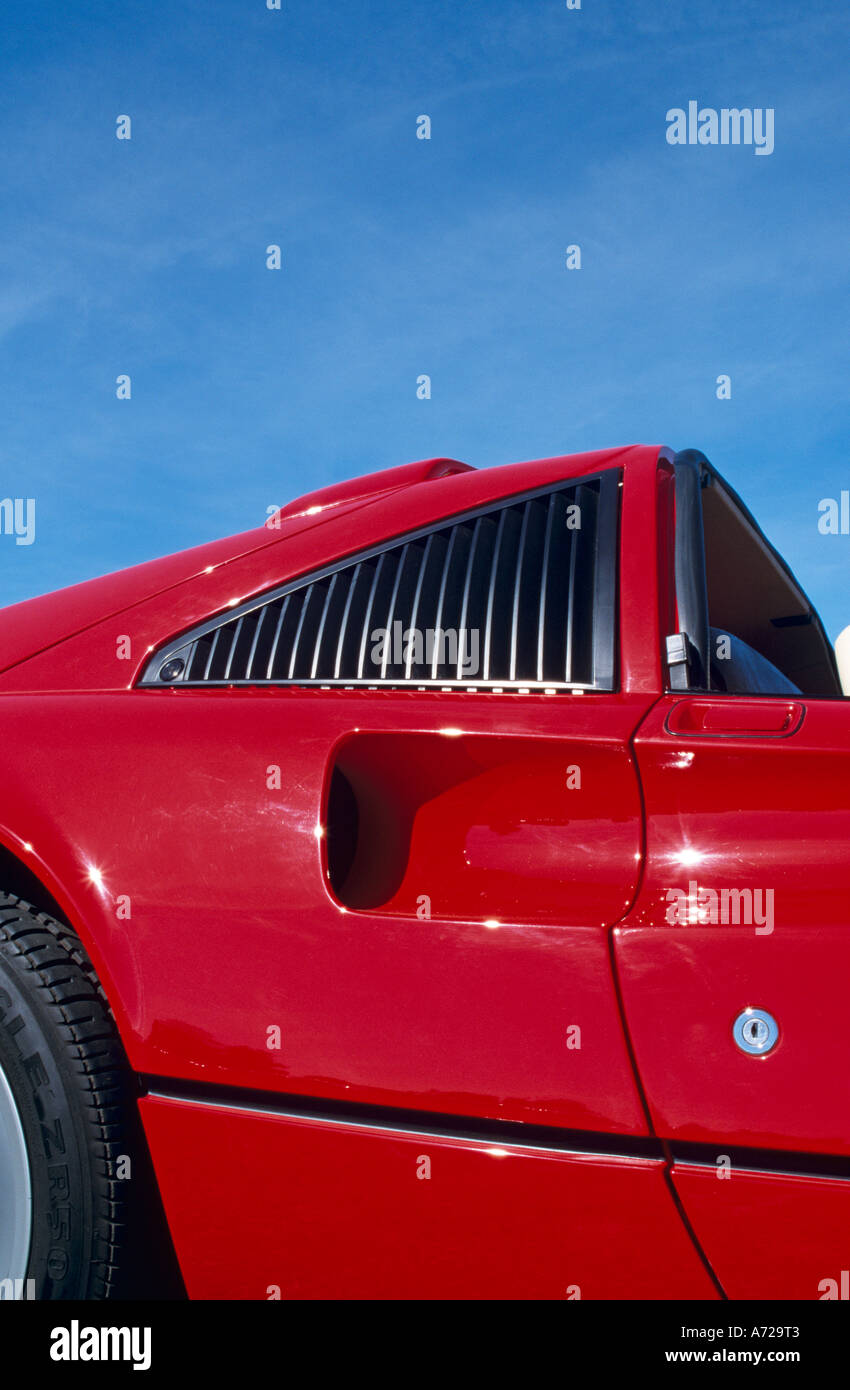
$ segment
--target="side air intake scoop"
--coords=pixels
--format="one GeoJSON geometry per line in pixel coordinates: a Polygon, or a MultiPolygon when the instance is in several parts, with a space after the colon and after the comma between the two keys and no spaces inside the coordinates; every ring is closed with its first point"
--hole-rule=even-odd
{"type": "Polygon", "coordinates": [[[474,471],[470,465],[451,459],[439,458],[418,461],[378,471],[355,478],[342,481],[299,497],[272,515],[265,524],[272,529],[277,529],[281,520],[292,516],[321,511],[328,507],[379,494],[387,491],[468,471],[474,471]]]}

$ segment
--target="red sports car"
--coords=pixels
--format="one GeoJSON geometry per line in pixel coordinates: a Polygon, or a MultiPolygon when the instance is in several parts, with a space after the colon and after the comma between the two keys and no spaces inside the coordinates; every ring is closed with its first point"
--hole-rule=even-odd
{"type": "Polygon", "coordinates": [[[638,446],[475,471],[452,460],[428,460],[335,485],[290,504],[256,530],[6,608],[0,625],[0,1293],[58,1299],[148,1295],[249,1299],[817,1299],[843,1296],[850,1253],[850,911],[850,711],[820,618],[743,503],[698,452],[638,446]]]}

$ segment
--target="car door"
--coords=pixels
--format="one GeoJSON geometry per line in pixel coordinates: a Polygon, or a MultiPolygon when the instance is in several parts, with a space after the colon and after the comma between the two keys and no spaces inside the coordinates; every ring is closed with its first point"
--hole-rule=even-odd
{"type": "MultiPolygon", "coordinates": [[[[694,1261],[650,1146],[619,1017],[606,933],[636,891],[641,838],[639,792],[628,740],[647,699],[614,691],[618,474],[610,472],[486,502],[458,518],[371,550],[200,629],[157,653],[142,680],[148,703],[163,705],[160,672],[187,671],[168,713],[205,724],[220,750],[239,745],[240,761],[217,767],[236,801],[258,795],[239,782],[246,749],[279,748],[280,794],[267,798],[252,856],[261,869],[240,934],[240,1008],[226,976],[195,1018],[205,1031],[227,1003],[229,1048],[217,1054],[216,1080],[287,1095],[258,1121],[203,1114],[201,1124],[228,1129],[219,1164],[245,1149],[232,1136],[255,1125],[292,1178],[273,1194],[257,1174],[239,1198],[239,1228],[274,1230],[284,1246],[291,1295],[547,1296],[624,1294],[637,1269],[653,1288],[694,1261]],[[667,1237],[663,1258],[642,1246],[649,1212],[667,1237]],[[280,1019],[280,1050],[261,1045],[264,1020],[280,1019]],[[468,635],[443,651],[432,645],[440,632],[468,635]],[[251,690],[258,667],[272,678],[272,690],[251,690]],[[331,1103],[334,1124],[314,1113],[331,1103]]],[[[180,1152],[169,1126],[197,1123],[179,1086],[150,1096],[143,1111],[157,1152],[180,1152]]],[[[178,1222],[212,1197],[194,1184],[170,1199],[178,1222]]],[[[239,872],[227,842],[216,853],[228,879],[239,872]]],[[[231,1189],[237,1175],[217,1172],[217,1187],[231,1189]]]]}
{"type": "Polygon", "coordinates": [[[697,1236],[729,1297],[819,1298],[846,1266],[850,1234],[850,1031],[844,989],[850,961],[847,896],[850,855],[850,705],[838,696],[735,694],[713,691],[668,693],[647,715],[634,741],[646,809],[646,866],[640,894],[629,917],[615,930],[616,954],[628,1024],[654,1127],[672,1148],[674,1181],[697,1236]]]}

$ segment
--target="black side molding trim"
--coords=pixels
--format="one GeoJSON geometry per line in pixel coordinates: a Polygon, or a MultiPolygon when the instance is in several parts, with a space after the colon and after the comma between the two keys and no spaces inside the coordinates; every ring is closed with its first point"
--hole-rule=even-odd
{"type": "Polygon", "coordinates": [[[196,1103],[243,1109],[267,1114],[356,1126],[471,1140],[495,1145],[522,1146],[604,1156],[628,1157],[664,1161],[662,1144],[657,1138],[573,1130],[560,1127],[447,1114],[388,1106],[383,1106],[177,1080],[147,1075],[139,1078],[143,1094],[196,1103]]]}
{"type": "Polygon", "coordinates": [[[683,1166],[703,1166],[716,1170],[718,1157],[729,1157],[732,1172],[748,1172],[770,1174],[778,1176],[795,1176],[836,1179],[850,1182],[850,1156],[732,1146],[719,1141],[712,1145],[700,1143],[671,1143],[669,1147],[674,1163],[683,1166]]]}
{"type": "Polygon", "coordinates": [[[817,1154],[771,1149],[675,1141],[664,1141],[656,1136],[636,1136],[569,1129],[557,1126],[464,1116],[428,1111],[234,1087],[143,1074],[138,1078],[142,1094],[179,1101],[247,1110],[263,1114],[439,1137],[464,1139],[496,1145],[555,1150],[569,1153],[640,1159],[716,1168],[718,1156],[728,1156],[734,1171],[850,1180],[850,1156],[817,1154]]]}

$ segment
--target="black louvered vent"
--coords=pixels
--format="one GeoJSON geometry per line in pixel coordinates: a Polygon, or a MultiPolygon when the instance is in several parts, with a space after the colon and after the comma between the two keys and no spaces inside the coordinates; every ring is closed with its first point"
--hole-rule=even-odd
{"type": "Polygon", "coordinates": [[[607,474],[501,504],[348,561],[310,579],[297,581],[209,622],[155,654],[144,673],[142,684],[250,684],[265,683],[532,687],[536,686],[612,688],[613,672],[617,478],[607,474]]]}

